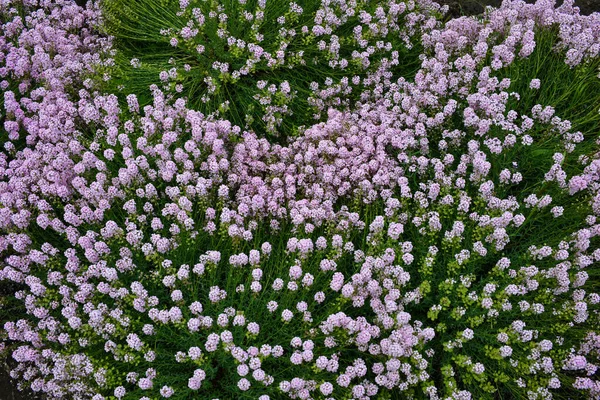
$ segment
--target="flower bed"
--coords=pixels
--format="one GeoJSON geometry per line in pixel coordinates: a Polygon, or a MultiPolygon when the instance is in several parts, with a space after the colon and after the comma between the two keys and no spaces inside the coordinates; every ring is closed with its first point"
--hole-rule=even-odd
{"type": "Polygon", "coordinates": [[[600,146],[600,13],[582,17],[569,1],[556,9],[552,1],[509,1],[479,17],[442,18],[447,9],[429,1],[330,1],[298,3],[278,1],[106,1],[81,8],[71,1],[3,1],[0,64],[3,150],[0,154],[0,283],[15,286],[14,296],[2,296],[0,349],[17,364],[10,373],[20,386],[49,398],[102,399],[395,399],[596,398],[600,396],[599,365],[600,146]]]}

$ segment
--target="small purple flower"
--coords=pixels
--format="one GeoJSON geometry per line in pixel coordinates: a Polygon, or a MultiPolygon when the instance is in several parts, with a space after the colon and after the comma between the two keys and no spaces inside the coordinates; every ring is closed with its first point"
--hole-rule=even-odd
{"type": "Polygon", "coordinates": [[[160,389],[160,393],[163,398],[170,398],[174,393],[175,392],[174,389],[168,386],[164,386],[160,389]]]}
{"type": "Polygon", "coordinates": [[[251,385],[249,380],[245,378],[243,378],[239,380],[237,384],[238,388],[243,391],[247,391],[250,387],[251,385]]]}
{"type": "Polygon", "coordinates": [[[540,80],[538,79],[532,79],[529,86],[532,89],[539,89],[540,87],[540,80]]]}

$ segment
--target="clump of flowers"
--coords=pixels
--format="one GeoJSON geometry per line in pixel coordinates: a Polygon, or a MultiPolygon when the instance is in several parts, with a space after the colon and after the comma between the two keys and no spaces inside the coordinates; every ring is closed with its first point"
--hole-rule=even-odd
{"type": "Polygon", "coordinates": [[[18,150],[33,149],[37,143],[53,144],[64,135],[72,135],[76,128],[70,124],[73,114],[73,101],[84,80],[94,75],[105,63],[110,64],[108,56],[111,43],[109,39],[96,35],[95,27],[99,22],[99,11],[90,3],[89,9],[84,9],[68,1],[45,2],[31,1],[3,1],[0,5],[0,13],[3,28],[0,40],[0,100],[3,128],[1,132],[2,148],[5,153],[13,155],[18,150]]]}
{"type": "MultiPolygon", "coordinates": [[[[360,98],[349,108],[328,107],[326,120],[303,129],[285,145],[271,142],[261,133],[197,110],[175,91],[151,85],[148,105],[131,92],[120,105],[118,95],[82,89],[68,96],[76,106],[60,120],[79,129],[52,136],[63,164],[43,154],[38,145],[7,149],[0,164],[1,280],[20,285],[13,298],[21,314],[3,315],[3,346],[18,364],[11,373],[24,386],[53,398],[130,399],[170,398],[341,399],[429,398],[441,399],[599,397],[600,335],[600,302],[595,267],[600,261],[600,146],[598,135],[600,18],[579,16],[568,1],[556,10],[550,1],[530,5],[514,0],[478,19],[460,18],[432,28],[422,36],[421,67],[413,78],[395,77],[391,64],[366,72],[360,98]],[[559,84],[543,71],[546,67],[577,83],[559,84]],[[581,34],[576,42],[566,32],[581,34]]],[[[286,85],[262,81],[259,102],[291,92],[286,85]]]]}
{"type": "Polygon", "coordinates": [[[415,37],[439,23],[432,15],[438,13],[440,6],[428,0],[414,1],[316,1],[299,3],[287,0],[255,1],[238,0],[230,2],[202,1],[159,2],[152,0],[128,1],[111,0],[103,2],[109,30],[125,51],[120,58],[121,79],[116,75],[115,83],[129,90],[146,89],[150,83],[157,83],[186,97],[190,106],[206,114],[215,114],[240,126],[253,129],[258,133],[272,137],[292,134],[322,117],[329,106],[346,107],[360,96],[364,76],[383,67],[393,70],[396,75],[412,73],[418,65],[418,46],[415,37]],[[139,54],[139,46],[145,46],[154,50],[139,54]]]}

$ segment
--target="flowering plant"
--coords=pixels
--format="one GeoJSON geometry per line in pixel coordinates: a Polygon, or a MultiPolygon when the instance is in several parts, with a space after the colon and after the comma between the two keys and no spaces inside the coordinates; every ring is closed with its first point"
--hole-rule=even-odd
{"type": "MultiPolygon", "coordinates": [[[[182,0],[178,2],[104,0],[104,8],[109,32],[114,35],[122,50],[117,60],[114,84],[123,90],[144,92],[158,75],[165,90],[171,90],[188,99],[190,106],[204,113],[226,118],[235,124],[274,137],[280,134],[290,134],[322,117],[328,107],[347,107],[360,96],[367,75],[384,68],[398,76],[413,72],[418,66],[419,44],[412,38],[438,23],[433,15],[438,14],[439,6],[431,1],[410,2],[382,1],[316,1],[296,3],[288,0],[230,1],[225,2],[182,0]],[[150,50],[145,52],[138,51],[142,47],[150,50]]],[[[141,96],[142,102],[151,101],[151,96],[141,96]]]]}
{"type": "MultiPolygon", "coordinates": [[[[25,388],[52,398],[102,399],[390,399],[597,398],[600,394],[600,300],[597,266],[600,259],[600,112],[600,13],[582,17],[570,3],[507,1],[478,18],[439,19],[445,9],[428,2],[323,2],[309,5],[251,2],[180,4],[171,12],[169,2],[140,2],[138,10],[112,0],[82,9],[69,1],[5,1],[0,4],[3,37],[0,41],[0,85],[3,89],[3,149],[0,155],[0,284],[13,284],[13,296],[2,296],[0,350],[16,362],[10,374],[25,388]],[[325,79],[351,82],[351,76],[306,74],[294,82],[283,73],[304,72],[300,59],[279,66],[276,51],[267,47],[264,59],[249,53],[266,27],[256,20],[297,24],[312,9],[332,48],[334,26],[347,34],[338,12],[344,11],[353,27],[367,24],[377,39],[367,13],[395,13],[398,7],[414,14],[396,25],[370,65],[356,64],[358,80],[347,100],[328,102],[329,95],[299,96],[303,84],[325,79]],[[302,116],[303,103],[317,106],[320,122],[290,119],[291,132],[265,109],[256,115],[244,108],[244,96],[302,116]],[[418,71],[407,75],[385,56],[396,46],[420,50],[418,71]],[[139,41],[163,42],[176,71],[169,71],[161,52],[141,54],[125,63],[139,41]],[[196,57],[188,79],[181,79],[179,66],[198,45],[205,47],[196,57]],[[259,81],[252,65],[282,72],[259,81]],[[199,70],[212,77],[203,89],[193,85],[199,70]],[[252,27],[245,31],[231,21],[244,17],[252,27]],[[147,15],[147,27],[131,31],[142,15],[147,15]],[[225,90],[237,78],[238,93],[225,90]],[[229,32],[208,41],[217,29],[229,32]],[[252,19],[236,12],[242,4],[252,19]]],[[[268,46],[294,45],[295,35],[280,35],[268,46]]]]}

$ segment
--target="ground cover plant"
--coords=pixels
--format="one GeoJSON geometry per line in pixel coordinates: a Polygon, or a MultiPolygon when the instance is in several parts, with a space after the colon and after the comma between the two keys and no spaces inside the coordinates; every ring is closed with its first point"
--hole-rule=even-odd
{"type": "Polygon", "coordinates": [[[397,2],[315,1],[297,3],[286,1],[229,1],[169,2],[149,0],[134,1],[108,0],[103,5],[107,31],[114,36],[120,51],[112,76],[110,88],[113,92],[139,93],[142,106],[151,101],[150,84],[157,83],[156,77],[188,100],[188,105],[207,114],[225,118],[244,128],[250,128],[274,139],[281,134],[291,134],[321,118],[330,106],[347,108],[361,95],[365,75],[384,67],[399,76],[414,75],[418,67],[419,42],[411,39],[422,29],[437,22],[430,14],[437,9],[424,1],[421,10],[412,3],[397,2]]]}
{"type": "Polygon", "coordinates": [[[0,3],[0,85],[2,92],[0,175],[0,283],[15,290],[1,299],[0,351],[14,362],[11,374],[22,388],[51,399],[522,399],[592,399],[600,397],[600,304],[598,264],[600,260],[600,13],[582,17],[570,3],[508,1],[478,17],[444,18],[447,9],[429,1],[182,1],[88,2],[85,9],[68,0],[5,0],[0,3]]]}

